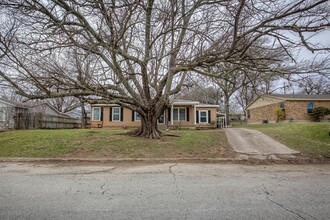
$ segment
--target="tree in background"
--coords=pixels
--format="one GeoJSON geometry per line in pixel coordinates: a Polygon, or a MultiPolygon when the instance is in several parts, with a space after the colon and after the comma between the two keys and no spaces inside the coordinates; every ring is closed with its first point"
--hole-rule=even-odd
{"type": "MultiPolygon", "coordinates": [[[[221,75],[222,69],[216,72],[210,71],[215,66],[234,65],[240,69],[264,72],[272,71],[278,73],[295,72],[294,49],[303,46],[311,51],[316,52],[327,49],[310,43],[305,34],[320,32],[329,26],[329,2],[325,0],[301,1],[243,0],[239,1],[211,0],[174,1],[146,0],[101,1],[25,0],[0,0],[1,23],[0,36],[0,76],[12,85],[21,95],[34,99],[68,97],[86,97],[97,102],[114,103],[138,112],[141,117],[141,126],[134,134],[150,138],[160,138],[160,132],[157,127],[157,119],[165,109],[170,97],[180,92],[187,76],[193,73],[214,77],[221,75]],[[80,73],[77,67],[72,65],[67,57],[75,57],[78,53],[93,60],[94,71],[84,71],[80,73]],[[276,64],[269,64],[269,61],[276,61],[276,64]]],[[[315,64],[307,68],[315,70],[315,64]]],[[[80,56],[82,63],[88,62],[80,56]]]]}
{"type": "Polygon", "coordinates": [[[330,94],[330,80],[328,77],[324,76],[308,76],[310,77],[305,77],[298,82],[298,93],[305,94],[330,94]]]}

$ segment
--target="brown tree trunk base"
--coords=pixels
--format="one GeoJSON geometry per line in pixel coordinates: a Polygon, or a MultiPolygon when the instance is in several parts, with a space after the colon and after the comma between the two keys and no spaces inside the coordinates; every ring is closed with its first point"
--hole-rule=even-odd
{"type": "Polygon", "coordinates": [[[129,135],[137,137],[142,137],[150,139],[160,139],[162,135],[161,130],[160,132],[157,128],[155,129],[143,129],[142,126],[128,133],[129,135]]]}

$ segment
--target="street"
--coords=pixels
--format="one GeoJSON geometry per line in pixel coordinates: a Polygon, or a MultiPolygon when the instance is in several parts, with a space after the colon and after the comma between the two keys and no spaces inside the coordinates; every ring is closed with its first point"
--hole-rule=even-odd
{"type": "Polygon", "coordinates": [[[330,165],[255,165],[221,164],[128,164],[74,165],[18,163],[0,163],[0,219],[329,219],[330,213],[330,165]]]}

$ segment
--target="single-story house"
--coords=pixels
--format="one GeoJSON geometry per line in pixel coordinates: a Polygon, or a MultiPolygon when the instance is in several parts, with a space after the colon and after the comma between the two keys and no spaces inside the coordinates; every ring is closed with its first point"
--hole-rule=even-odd
{"type": "Polygon", "coordinates": [[[259,123],[264,120],[268,120],[270,122],[276,122],[277,118],[276,111],[280,108],[283,112],[285,117],[284,120],[293,120],[304,121],[311,120],[311,115],[314,108],[320,106],[330,108],[330,95],[314,95],[292,94],[265,94],[260,96],[250,103],[245,109],[247,121],[249,123],[259,123]]]}
{"type": "MultiPolygon", "coordinates": [[[[183,100],[177,100],[170,104],[164,112],[158,119],[158,124],[159,128],[171,128],[184,127],[195,128],[210,127],[214,128],[216,125],[217,115],[217,111],[218,105],[204,104],[197,101],[183,100]]],[[[127,127],[132,128],[139,127],[141,124],[140,118],[138,113],[126,108],[113,104],[91,104],[91,127],[98,128],[125,128],[127,127]]]]}
{"type": "Polygon", "coordinates": [[[16,129],[21,126],[20,124],[21,120],[17,120],[18,117],[22,117],[24,115],[28,112],[28,109],[23,103],[11,100],[9,100],[0,97],[0,130],[12,129],[16,129]]]}

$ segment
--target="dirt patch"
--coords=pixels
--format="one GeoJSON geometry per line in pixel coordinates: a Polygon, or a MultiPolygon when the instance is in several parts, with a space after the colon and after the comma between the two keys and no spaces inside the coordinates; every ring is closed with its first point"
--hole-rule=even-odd
{"type": "Polygon", "coordinates": [[[122,158],[232,158],[237,155],[229,144],[223,130],[212,130],[208,131],[193,131],[198,133],[201,137],[205,136],[209,140],[203,140],[204,142],[199,145],[193,147],[189,146],[189,142],[185,142],[181,143],[182,139],[179,138],[185,138],[185,141],[189,141],[196,142],[193,139],[195,135],[193,134],[191,138],[184,137],[185,133],[178,131],[177,133],[169,134],[164,134],[161,139],[155,140],[149,140],[138,137],[133,137],[121,133],[120,135],[116,134],[102,138],[104,142],[96,143],[97,138],[93,137],[89,137],[88,140],[99,145],[92,148],[77,148],[74,152],[64,155],[64,157],[71,158],[111,158],[115,159],[122,158]],[[126,144],[121,144],[123,140],[126,144]]]}

